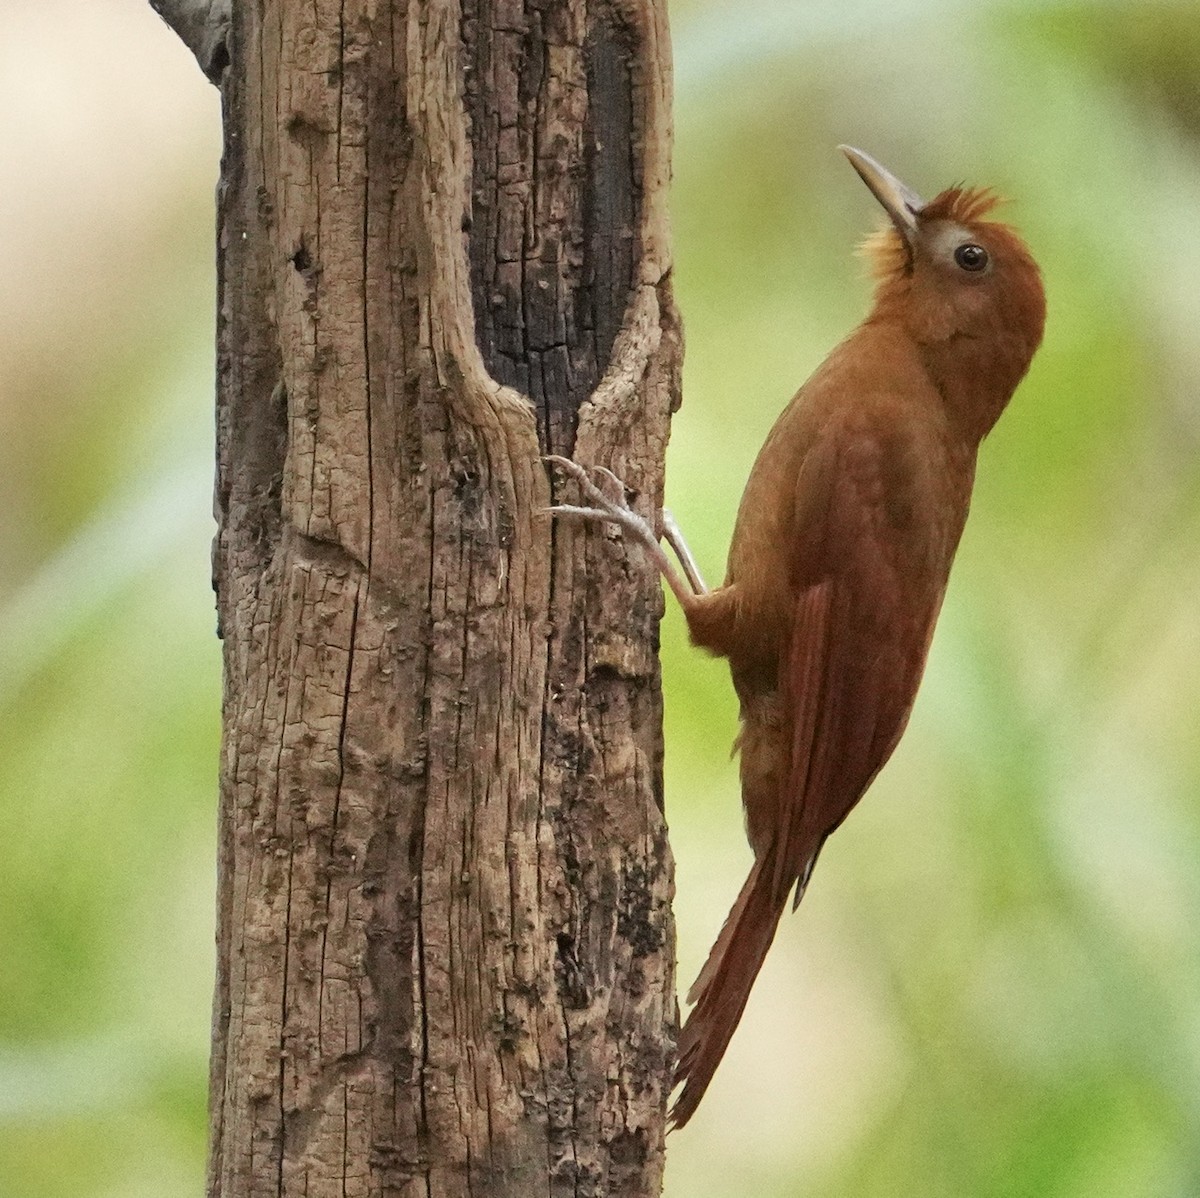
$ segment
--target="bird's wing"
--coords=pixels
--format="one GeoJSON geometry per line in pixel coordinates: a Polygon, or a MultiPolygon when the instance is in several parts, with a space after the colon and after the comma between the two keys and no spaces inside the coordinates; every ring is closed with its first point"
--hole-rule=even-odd
{"type": "Polygon", "coordinates": [[[792,735],[789,774],[779,807],[777,885],[785,889],[798,879],[797,902],[825,838],[841,823],[894,749],[910,713],[923,666],[936,609],[912,583],[902,558],[909,545],[889,514],[894,481],[887,455],[895,450],[886,436],[875,435],[862,422],[827,427],[807,452],[798,478],[792,586],[795,597],[790,642],[780,661],[780,686],[792,735]]]}

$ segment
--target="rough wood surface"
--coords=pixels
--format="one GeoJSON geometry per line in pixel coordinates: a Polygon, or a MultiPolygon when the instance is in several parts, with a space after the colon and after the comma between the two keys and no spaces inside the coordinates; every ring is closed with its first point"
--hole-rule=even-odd
{"type": "Polygon", "coordinates": [[[216,580],[226,665],[209,1195],[517,1196],[658,1194],[675,1013],[670,858],[662,812],[657,579],[617,538],[551,525],[542,451],[568,452],[622,472],[646,513],[657,510],[669,413],[677,402],[680,341],[670,294],[665,192],[669,166],[669,65],[664,3],[654,0],[246,0],[236,5],[225,82],[226,146],[219,200],[219,373],[216,580]]]}

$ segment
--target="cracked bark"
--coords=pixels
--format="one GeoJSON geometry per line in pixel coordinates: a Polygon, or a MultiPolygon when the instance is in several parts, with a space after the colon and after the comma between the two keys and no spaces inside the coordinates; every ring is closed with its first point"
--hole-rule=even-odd
{"type": "Polygon", "coordinates": [[[669,414],[678,401],[679,329],[671,298],[665,194],[669,168],[669,71],[665,0],[245,0],[234,7],[223,80],[226,144],[219,195],[218,458],[214,568],[225,657],[216,996],[214,1008],[209,1195],[652,1196],[661,1190],[664,1115],[675,1019],[670,857],[662,811],[657,578],[617,537],[552,524],[541,514],[553,495],[538,457],[549,450],[608,465],[628,480],[644,513],[657,511],[669,414]]]}

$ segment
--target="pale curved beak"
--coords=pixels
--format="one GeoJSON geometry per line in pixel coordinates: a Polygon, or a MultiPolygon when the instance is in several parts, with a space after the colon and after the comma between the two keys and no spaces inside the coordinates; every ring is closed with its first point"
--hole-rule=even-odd
{"type": "Polygon", "coordinates": [[[911,189],[870,156],[859,149],[846,145],[841,145],[837,148],[843,153],[882,206],[908,245],[912,248],[918,229],[917,218],[924,206],[924,201],[911,189]]]}

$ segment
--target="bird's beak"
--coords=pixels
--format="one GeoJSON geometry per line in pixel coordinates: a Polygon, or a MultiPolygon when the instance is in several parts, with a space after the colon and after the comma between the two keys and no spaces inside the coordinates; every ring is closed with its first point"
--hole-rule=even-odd
{"type": "Polygon", "coordinates": [[[924,206],[924,201],[913,191],[866,153],[849,145],[839,145],[840,149],[883,207],[911,250],[914,245],[918,229],[917,218],[924,206]]]}

